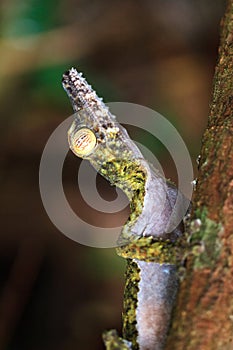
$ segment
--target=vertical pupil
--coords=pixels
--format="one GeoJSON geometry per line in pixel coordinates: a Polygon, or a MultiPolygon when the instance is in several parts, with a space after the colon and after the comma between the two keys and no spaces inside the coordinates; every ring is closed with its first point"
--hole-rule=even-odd
{"type": "Polygon", "coordinates": [[[74,150],[78,156],[85,156],[91,153],[95,147],[96,143],[96,137],[94,133],[89,129],[80,129],[75,135],[72,142],[73,144],[74,150]]]}
{"type": "Polygon", "coordinates": [[[82,133],[84,134],[81,134],[78,138],[76,142],[77,147],[83,150],[87,147],[88,147],[91,141],[91,139],[90,135],[86,134],[82,133]]]}

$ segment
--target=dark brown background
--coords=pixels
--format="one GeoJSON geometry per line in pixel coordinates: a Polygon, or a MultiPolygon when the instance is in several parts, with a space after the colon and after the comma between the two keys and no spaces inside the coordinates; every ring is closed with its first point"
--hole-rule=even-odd
{"type": "MultiPolygon", "coordinates": [[[[50,221],[43,207],[39,194],[38,173],[40,158],[46,142],[53,130],[73,112],[61,85],[62,72],[73,66],[78,68],[106,101],[121,101],[137,103],[153,108],[168,118],[176,127],[185,141],[193,158],[194,167],[200,147],[200,139],[207,120],[213,72],[217,54],[219,22],[224,10],[224,1],[147,0],[143,1],[62,1],[48,0],[20,2],[6,0],[1,3],[0,79],[1,123],[1,182],[0,291],[0,349],[28,350],[44,350],[103,349],[101,334],[104,329],[121,328],[121,305],[122,301],[124,261],[116,256],[114,249],[98,249],[82,246],[68,239],[57,230],[50,221]]],[[[96,213],[81,202],[76,184],[77,168],[80,161],[69,152],[64,169],[64,187],[69,201],[76,212],[90,220],[96,220],[96,213]]],[[[176,176],[163,151],[155,141],[152,150],[164,166],[165,174],[175,180],[176,176]]],[[[114,190],[99,178],[99,188],[104,198],[115,198],[114,190]]],[[[114,220],[124,221],[123,217],[109,216],[101,216],[101,223],[104,227],[114,220]]],[[[132,129],[131,136],[145,144],[149,136],[132,129]]]]}

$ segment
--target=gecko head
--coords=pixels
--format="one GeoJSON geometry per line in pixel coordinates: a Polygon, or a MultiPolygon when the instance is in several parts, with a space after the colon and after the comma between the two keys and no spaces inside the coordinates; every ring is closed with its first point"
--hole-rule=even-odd
{"type": "Polygon", "coordinates": [[[74,120],[68,132],[68,140],[70,148],[76,156],[86,159],[98,158],[104,161],[108,161],[118,156],[118,148],[121,149],[122,142],[120,142],[121,136],[121,131],[119,125],[109,121],[107,117],[104,113],[100,116],[97,117],[95,110],[95,118],[91,115],[89,111],[84,109],[76,113],[74,120]],[[117,148],[118,142],[119,144],[117,148]]]}
{"type": "Polygon", "coordinates": [[[78,156],[82,158],[86,158],[97,153],[102,152],[101,160],[106,160],[112,159],[113,155],[118,156],[118,147],[122,146],[124,134],[116,120],[115,116],[110,113],[108,107],[103,103],[102,99],[98,97],[96,93],[83,77],[81,73],[78,73],[76,69],[73,68],[63,74],[62,84],[70,99],[74,110],[75,111],[74,120],[68,132],[68,139],[71,150],[78,156]]]}

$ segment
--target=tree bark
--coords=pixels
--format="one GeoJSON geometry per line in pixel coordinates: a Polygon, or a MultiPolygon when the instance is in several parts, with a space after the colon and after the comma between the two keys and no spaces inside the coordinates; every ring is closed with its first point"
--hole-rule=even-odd
{"type": "Polygon", "coordinates": [[[213,92],[207,128],[203,136],[200,160],[198,180],[193,202],[193,208],[190,226],[190,247],[187,262],[186,276],[181,284],[176,308],[166,349],[183,350],[199,349],[204,350],[228,350],[233,349],[233,222],[233,0],[229,0],[227,6],[225,15],[221,23],[221,37],[218,62],[216,67],[213,85],[213,92]]]}

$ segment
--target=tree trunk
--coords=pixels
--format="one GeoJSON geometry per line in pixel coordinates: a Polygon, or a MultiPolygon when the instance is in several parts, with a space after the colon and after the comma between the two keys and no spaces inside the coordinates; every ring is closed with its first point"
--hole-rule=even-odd
{"type": "Polygon", "coordinates": [[[190,227],[190,251],[187,258],[186,276],[181,284],[176,309],[174,313],[173,321],[166,349],[183,350],[199,349],[204,350],[228,350],[233,349],[233,209],[233,0],[229,0],[224,18],[221,23],[221,40],[219,50],[219,57],[215,72],[213,87],[213,94],[208,121],[208,125],[203,137],[197,186],[194,196],[192,216],[190,227]]]}

